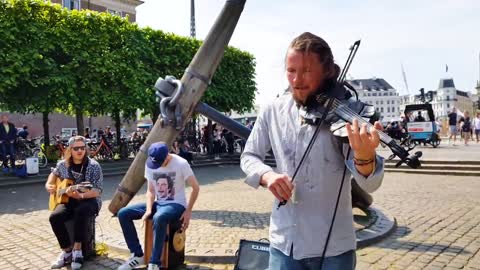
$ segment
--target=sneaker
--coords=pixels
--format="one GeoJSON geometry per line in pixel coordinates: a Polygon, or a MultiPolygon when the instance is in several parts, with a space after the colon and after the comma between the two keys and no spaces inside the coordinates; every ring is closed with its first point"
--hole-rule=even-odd
{"type": "Polygon", "coordinates": [[[51,268],[52,269],[59,269],[72,262],[72,253],[70,252],[68,253],[64,251],[62,251],[58,257],[57,260],[52,263],[51,268]]]}
{"type": "Polygon", "coordinates": [[[160,267],[156,264],[150,264],[152,263],[148,264],[148,270],[160,270],[160,267]]]}
{"type": "Polygon", "coordinates": [[[141,257],[137,257],[133,254],[131,254],[130,258],[123,264],[117,268],[119,269],[117,270],[129,270],[134,269],[140,266],[145,264],[143,256],[141,257]]]}
{"type": "Polygon", "coordinates": [[[71,267],[72,270],[77,270],[81,268],[83,263],[83,256],[81,251],[73,251],[73,253],[71,267]]]}

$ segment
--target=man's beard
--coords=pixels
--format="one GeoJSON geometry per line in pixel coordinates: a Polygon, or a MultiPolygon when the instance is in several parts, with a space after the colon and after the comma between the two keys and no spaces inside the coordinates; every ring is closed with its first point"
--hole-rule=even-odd
{"type": "Polygon", "coordinates": [[[295,94],[293,90],[291,90],[292,96],[295,102],[299,107],[306,106],[311,106],[315,101],[315,96],[317,93],[317,91],[311,92],[304,100],[300,97],[295,94]]]}

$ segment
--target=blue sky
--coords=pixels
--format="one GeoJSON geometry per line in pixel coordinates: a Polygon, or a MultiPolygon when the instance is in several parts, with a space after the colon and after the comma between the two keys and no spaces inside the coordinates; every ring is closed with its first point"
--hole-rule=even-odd
{"type": "MultiPolygon", "coordinates": [[[[404,66],[410,92],[418,94],[418,89],[423,88],[430,90],[437,88],[440,78],[453,77],[458,90],[473,91],[479,77],[480,31],[480,0],[405,0],[401,1],[379,0],[348,1],[300,0],[247,0],[245,7],[231,40],[230,45],[251,53],[257,58],[256,79],[258,91],[256,103],[263,104],[286,88],[284,65],[285,52],[291,40],[303,32],[308,31],[323,37],[331,46],[336,61],[342,68],[348,55],[348,49],[355,40],[361,39],[362,43],[349,72],[349,78],[363,79],[372,77],[383,78],[403,94],[407,93],[400,66],[404,66]],[[448,64],[448,74],[444,71],[448,64]]],[[[145,3],[137,8],[137,21],[139,25],[174,33],[184,36],[190,36],[190,0],[145,0],[145,3]]],[[[197,38],[204,39],[222,8],[226,0],[196,0],[196,28],[197,38]]]]}

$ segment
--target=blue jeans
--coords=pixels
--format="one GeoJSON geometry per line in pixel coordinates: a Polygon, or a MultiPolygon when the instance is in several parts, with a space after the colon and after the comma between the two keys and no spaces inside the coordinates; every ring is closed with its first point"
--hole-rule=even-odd
{"type": "MultiPolygon", "coordinates": [[[[293,259],[293,252],[290,252],[290,256],[285,255],[280,251],[270,246],[269,270],[315,270],[320,268],[321,257],[305,258],[306,259],[297,260],[293,259]]],[[[356,255],[354,250],[351,250],[336,256],[330,257],[326,257],[323,262],[321,269],[324,270],[354,270],[356,263],[356,255]]]]}
{"type": "Polygon", "coordinates": [[[14,143],[4,142],[2,143],[0,143],[0,146],[1,156],[3,160],[3,164],[6,169],[8,167],[7,162],[8,164],[8,160],[7,156],[9,153],[10,157],[11,167],[14,168],[15,168],[15,150],[14,143]]]}
{"type": "MultiPolygon", "coordinates": [[[[154,236],[152,254],[149,263],[160,265],[160,261],[165,237],[166,237],[166,232],[167,224],[180,218],[185,209],[182,205],[175,203],[161,205],[156,202],[155,201],[152,207],[153,232],[154,236]]],[[[131,253],[133,253],[137,256],[142,257],[143,253],[133,221],[133,220],[137,220],[142,218],[146,211],[146,203],[139,203],[122,208],[118,213],[118,217],[127,245],[131,253]]]]}

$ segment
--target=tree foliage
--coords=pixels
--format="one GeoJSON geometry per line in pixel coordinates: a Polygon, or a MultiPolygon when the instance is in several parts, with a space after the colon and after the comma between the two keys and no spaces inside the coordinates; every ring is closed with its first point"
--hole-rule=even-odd
{"type": "MultiPolygon", "coordinates": [[[[74,114],[80,117],[84,115],[110,115],[119,120],[119,115],[125,117],[133,117],[137,109],[142,109],[153,116],[158,109],[155,98],[153,86],[157,78],[172,75],[180,78],[201,44],[201,41],[147,28],[142,29],[123,18],[106,13],[100,13],[86,10],[78,11],[70,11],[56,4],[39,0],[2,0],[0,4],[0,65],[0,105],[10,111],[24,113],[40,112],[46,114],[57,111],[74,114]]],[[[203,99],[207,103],[221,111],[245,111],[252,108],[256,87],[254,80],[255,59],[251,54],[229,47],[203,99]]]]}

